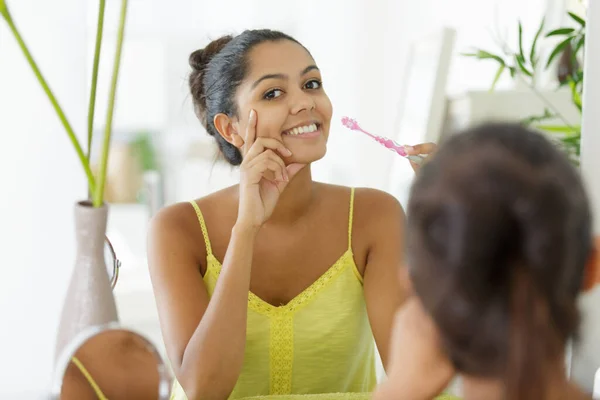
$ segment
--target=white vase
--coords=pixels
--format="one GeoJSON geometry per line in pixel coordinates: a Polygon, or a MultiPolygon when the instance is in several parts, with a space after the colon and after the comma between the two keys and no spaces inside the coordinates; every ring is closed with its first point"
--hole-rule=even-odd
{"type": "Polygon", "coordinates": [[[113,322],[118,322],[118,315],[107,270],[104,254],[104,248],[108,211],[107,205],[95,209],[88,201],[76,203],[75,210],[76,258],[75,264],[65,298],[58,330],[55,352],[55,358],[59,356],[64,348],[83,330],[92,326],[104,325],[113,322]]]}

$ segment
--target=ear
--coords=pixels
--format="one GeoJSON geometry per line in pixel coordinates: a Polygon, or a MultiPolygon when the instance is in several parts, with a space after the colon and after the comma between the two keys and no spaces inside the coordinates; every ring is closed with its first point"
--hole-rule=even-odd
{"type": "Polygon", "coordinates": [[[238,133],[239,123],[224,113],[220,113],[215,116],[213,122],[219,134],[229,143],[233,145],[238,148],[242,147],[244,143],[243,139],[238,133]]]}
{"type": "Polygon", "coordinates": [[[600,236],[596,236],[592,247],[590,255],[588,259],[584,273],[583,290],[584,292],[592,290],[596,285],[600,283],[600,236]]]}

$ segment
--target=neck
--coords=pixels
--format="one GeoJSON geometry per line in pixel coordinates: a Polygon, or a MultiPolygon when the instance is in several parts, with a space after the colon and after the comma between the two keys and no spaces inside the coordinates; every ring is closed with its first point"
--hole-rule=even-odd
{"type": "Polygon", "coordinates": [[[290,223],[305,215],[310,208],[314,199],[314,183],[312,179],[311,167],[310,164],[301,169],[288,184],[279,199],[276,207],[266,225],[276,225],[290,223]]]}

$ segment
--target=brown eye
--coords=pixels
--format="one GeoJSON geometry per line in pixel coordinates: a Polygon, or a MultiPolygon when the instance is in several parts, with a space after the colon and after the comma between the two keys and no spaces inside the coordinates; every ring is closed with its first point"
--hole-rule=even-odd
{"type": "Polygon", "coordinates": [[[308,81],[305,85],[305,89],[316,90],[316,89],[320,89],[322,86],[322,82],[316,79],[315,79],[308,81]]]}
{"type": "Polygon", "coordinates": [[[274,89],[265,93],[263,97],[266,100],[272,100],[278,97],[282,94],[283,94],[283,91],[279,89],[274,89]]]}

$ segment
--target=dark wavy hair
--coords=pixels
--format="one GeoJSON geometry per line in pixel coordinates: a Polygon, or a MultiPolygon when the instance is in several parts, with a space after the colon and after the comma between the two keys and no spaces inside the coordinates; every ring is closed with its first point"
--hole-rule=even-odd
{"type": "Polygon", "coordinates": [[[592,218],[587,196],[580,175],[561,151],[541,134],[516,124],[487,123],[454,135],[442,145],[432,161],[423,167],[412,188],[407,213],[409,266],[415,290],[439,328],[446,349],[458,372],[474,376],[504,378],[507,400],[546,399],[545,389],[552,371],[562,361],[566,340],[577,335],[580,319],[576,300],[582,287],[585,267],[592,248],[592,218]]]}

